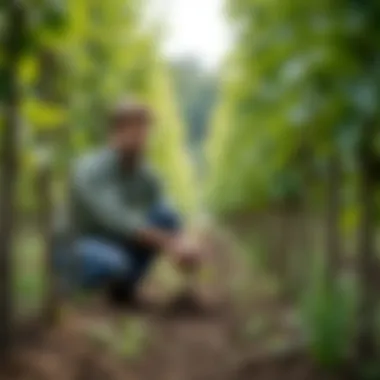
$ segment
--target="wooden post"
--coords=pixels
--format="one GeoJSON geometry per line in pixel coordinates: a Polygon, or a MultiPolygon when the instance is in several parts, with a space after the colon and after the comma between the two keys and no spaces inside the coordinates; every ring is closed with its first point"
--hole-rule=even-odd
{"type": "Polygon", "coordinates": [[[46,165],[40,168],[37,174],[37,181],[38,213],[39,227],[44,247],[44,263],[46,283],[45,284],[45,292],[43,300],[43,318],[46,324],[50,326],[56,323],[59,317],[59,305],[60,301],[59,294],[58,280],[55,274],[53,244],[53,216],[52,181],[52,175],[50,166],[46,165]]]}
{"type": "Polygon", "coordinates": [[[0,359],[2,364],[8,361],[11,350],[13,335],[13,325],[12,316],[13,312],[12,285],[12,260],[13,238],[16,209],[16,189],[18,177],[18,164],[20,117],[21,94],[19,82],[18,67],[21,58],[25,28],[25,12],[17,0],[9,0],[4,5],[3,12],[5,25],[3,51],[3,64],[1,68],[2,79],[1,92],[4,114],[0,151],[0,215],[1,219],[0,234],[0,359]]]}

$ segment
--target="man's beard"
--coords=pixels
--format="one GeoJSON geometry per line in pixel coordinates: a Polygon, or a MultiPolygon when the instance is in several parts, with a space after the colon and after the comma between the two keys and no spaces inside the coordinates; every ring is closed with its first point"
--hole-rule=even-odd
{"type": "Polygon", "coordinates": [[[120,152],[121,161],[124,168],[128,170],[129,169],[133,169],[139,166],[139,165],[143,159],[143,151],[139,149],[129,149],[120,152]]]}

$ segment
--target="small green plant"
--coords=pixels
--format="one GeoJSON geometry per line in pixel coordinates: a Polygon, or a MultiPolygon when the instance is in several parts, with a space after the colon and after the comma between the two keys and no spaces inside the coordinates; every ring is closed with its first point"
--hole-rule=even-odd
{"type": "Polygon", "coordinates": [[[115,350],[121,357],[132,360],[138,358],[143,351],[147,343],[147,336],[146,329],[144,325],[140,320],[132,318],[127,318],[123,323],[119,332],[119,336],[116,342],[115,350]]]}
{"type": "Polygon", "coordinates": [[[41,304],[41,296],[43,295],[44,283],[44,276],[42,276],[44,270],[42,252],[43,252],[41,240],[34,231],[18,231],[17,235],[14,259],[14,270],[13,283],[16,300],[17,313],[22,316],[28,315],[38,309],[41,304]]]}
{"type": "Polygon", "coordinates": [[[92,323],[87,326],[85,331],[86,335],[91,342],[97,346],[102,347],[108,347],[112,345],[115,339],[115,335],[114,331],[109,323],[103,323],[92,323]]]}
{"type": "Polygon", "coordinates": [[[353,326],[355,314],[355,293],[353,290],[353,281],[349,278],[339,280],[332,284],[328,284],[324,277],[323,266],[318,266],[306,291],[302,300],[302,315],[304,331],[308,342],[310,351],[315,361],[322,367],[329,370],[333,370],[339,368],[348,357],[353,337],[353,326]]]}

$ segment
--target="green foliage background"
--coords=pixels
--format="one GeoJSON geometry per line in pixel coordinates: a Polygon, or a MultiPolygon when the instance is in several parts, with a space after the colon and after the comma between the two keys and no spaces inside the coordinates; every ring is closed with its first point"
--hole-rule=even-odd
{"type": "MultiPolygon", "coordinates": [[[[378,45],[379,29],[376,18],[379,13],[379,3],[369,0],[360,2],[351,0],[340,1],[256,0],[227,1],[230,18],[236,37],[236,44],[222,72],[222,92],[214,115],[212,128],[206,148],[210,166],[210,177],[208,181],[208,197],[215,209],[235,211],[286,201],[298,201],[307,190],[317,204],[320,197],[321,180],[325,179],[327,164],[334,158],[342,161],[349,198],[355,181],[361,145],[371,123],[378,123],[379,78],[378,59],[380,51],[378,45]]],[[[378,137],[376,125],[376,142],[378,137]]]]}
{"type": "MultiPolygon", "coordinates": [[[[155,112],[156,122],[151,155],[154,163],[167,181],[169,192],[182,210],[189,213],[194,207],[195,198],[192,193],[192,170],[185,144],[185,136],[169,78],[167,64],[161,60],[157,42],[157,31],[151,26],[145,26],[145,6],[140,0],[94,0],[40,1],[22,2],[26,26],[23,37],[22,54],[19,70],[22,95],[21,167],[22,173],[19,185],[22,207],[33,211],[34,204],[32,188],[36,172],[43,161],[49,161],[53,167],[58,188],[63,189],[70,163],[75,157],[105,142],[105,118],[108,107],[117,100],[128,95],[136,96],[149,102],[155,112]]],[[[4,33],[1,37],[5,41],[6,27],[4,33]]]]}

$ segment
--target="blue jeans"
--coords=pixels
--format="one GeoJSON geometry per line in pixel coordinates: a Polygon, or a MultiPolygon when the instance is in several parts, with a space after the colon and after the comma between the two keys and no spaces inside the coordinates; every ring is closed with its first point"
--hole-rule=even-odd
{"type": "MultiPolygon", "coordinates": [[[[62,256],[69,254],[66,249],[62,249],[58,250],[58,268],[61,278],[64,277],[72,286],[73,282],[82,289],[91,289],[104,287],[115,281],[124,283],[127,288],[134,288],[147,272],[157,253],[150,248],[132,241],[124,241],[117,238],[113,238],[102,236],[84,236],[76,240],[73,247],[74,256],[73,265],[67,265],[67,260],[65,261],[62,256]]],[[[180,221],[178,216],[168,208],[158,207],[149,214],[148,219],[151,226],[170,231],[177,231],[180,227],[180,221]]]]}

